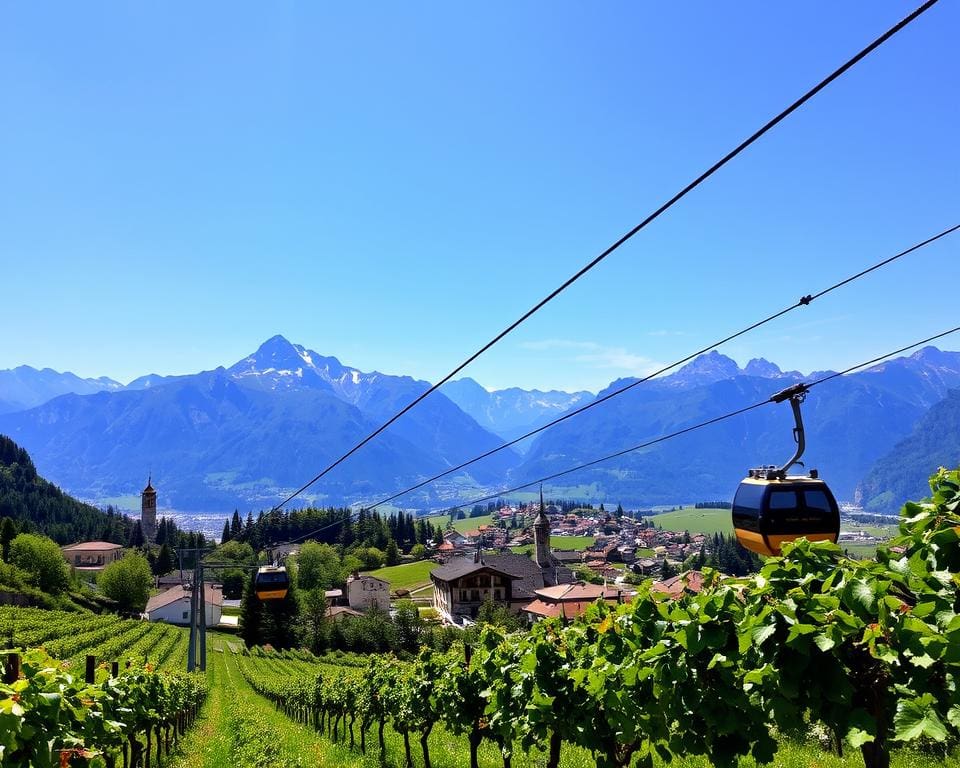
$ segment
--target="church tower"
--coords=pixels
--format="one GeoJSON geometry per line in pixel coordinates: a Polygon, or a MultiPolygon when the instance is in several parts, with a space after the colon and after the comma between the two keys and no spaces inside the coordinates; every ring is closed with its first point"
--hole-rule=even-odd
{"type": "Polygon", "coordinates": [[[534,557],[537,564],[541,569],[546,569],[551,567],[555,564],[551,554],[550,541],[550,522],[546,515],[541,486],[540,493],[540,510],[534,524],[534,557]]]}
{"type": "Polygon", "coordinates": [[[141,494],[141,528],[146,542],[152,543],[155,541],[157,531],[156,524],[157,502],[157,493],[151,484],[152,477],[149,477],[147,486],[143,490],[141,494]]]}

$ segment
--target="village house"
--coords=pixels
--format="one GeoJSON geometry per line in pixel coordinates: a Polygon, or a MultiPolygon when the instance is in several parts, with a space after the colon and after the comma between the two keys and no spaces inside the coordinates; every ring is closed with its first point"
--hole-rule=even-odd
{"type": "Polygon", "coordinates": [[[580,551],[572,550],[554,550],[552,553],[556,560],[565,565],[574,565],[579,564],[582,560],[582,554],[580,551]]]}
{"type": "Polygon", "coordinates": [[[337,606],[342,606],[347,602],[342,589],[331,589],[329,590],[325,590],[324,595],[325,600],[328,607],[337,606]]]}
{"type": "Polygon", "coordinates": [[[109,564],[122,558],[124,546],[117,544],[100,541],[83,542],[63,547],[62,552],[65,558],[70,565],[80,571],[101,571],[109,564]]]}
{"type": "Polygon", "coordinates": [[[458,548],[466,546],[469,544],[469,539],[459,532],[455,530],[451,530],[446,532],[443,536],[444,541],[448,542],[458,548]]]}
{"type": "MultiPolygon", "coordinates": [[[[160,621],[184,626],[189,625],[191,596],[190,590],[178,585],[149,599],[145,609],[146,618],[153,622],[160,621]]],[[[220,623],[222,612],[223,594],[221,589],[217,586],[209,584],[204,584],[205,621],[207,626],[211,627],[220,623]]]]}
{"type": "Polygon", "coordinates": [[[347,578],[346,587],[348,606],[355,611],[367,612],[375,608],[385,611],[389,611],[390,603],[390,587],[389,582],[370,575],[356,572],[347,578]]]}

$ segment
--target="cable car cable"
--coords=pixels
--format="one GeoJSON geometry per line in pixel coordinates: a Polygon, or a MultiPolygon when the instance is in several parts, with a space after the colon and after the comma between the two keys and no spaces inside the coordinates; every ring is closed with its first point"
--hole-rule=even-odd
{"type": "Polygon", "coordinates": [[[778,124],[881,45],[933,6],[939,0],[927,0],[910,14],[885,32],[827,76],[702,173],[611,245],[458,365],[449,373],[418,396],[389,419],[316,475],[309,481],[274,506],[271,511],[279,510],[380,434],[396,421],[510,333],[639,232],[778,124]]]}
{"type": "MultiPolygon", "coordinates": [[[[671,439],[754,410],[766,405],[777,402],[779,392],[766,399],[733,411],[631,447],[590,461],[569,469],[484,496],[459,505],[448,507],[447,511],[461,509],[486,501],[497,499],[503,496],[580,470],[671,439]]],[[[960,326],[955,327],[837,372],[832,372],[803,386],[808,390],[835,378],[846,375],[914,348],[931,342],[960,331],[960,326]]],[[[289,540],[273,545],[275,547],[295,543],[337,526],[359,514],[358,512],[327,524],[307,533],[289,540]]],[[[429,519],[428,515],[422,519],[429,519]]]]}
{"type": "Polygon", "coordinates": [[[656,371],[562,415],[522,435],[413,485],[384,498],[364,508],[371,510],[421,488],[499,452],[620,395],[699,356],[787,314],[831,292],[959,230],[960,224],[957,224],[818,292],[801,297],[796,303],[692,353],[656,371]]]}

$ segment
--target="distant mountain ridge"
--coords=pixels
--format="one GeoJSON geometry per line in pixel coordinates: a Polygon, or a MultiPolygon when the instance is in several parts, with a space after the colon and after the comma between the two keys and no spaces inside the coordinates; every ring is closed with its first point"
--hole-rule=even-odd
{"type": "MultiPolygon", "coordinates": [[[[84,393],[59,395],[37,406],[0,415],[0,430],[28,449],[47,477],[82,498],[99,501],[137,491],[144,472],[151,469],[165,492],[164,504],[185,511],[207,511],[213,508],[268,508],[429,388],[423,380],[359,370],[275,335],[232,366],[190,375],[140,377],[125,387],[109,380],[85,380],[51,371],[61,386],[83,387],[84,393]]],[[[795,382],[812,379],[758,357],[742,367],[719,352],[709,352],[671,374],[653,380],[536,436],[524,456],[507,449],[399,502],[415,508],[436,508],[567,468],[764,399],[795,382]]],[[[470,378],[447,383],[325,478],[303,498],[321,503],[367,503],[495,447],[594,399],[592,393],[507,389],[490,392],[470,378]]],[[[891,484],[898,460],[881,460],[923,424],[923,416],[960,385],[960,354],[929,347],[813,389],[804,406],[808,445],[806,463],[819,469],[841,499],[852,499],[861,483],[895,509],[904,484],[891,484]]],[[[649,448],[556,482],[553,487],[567,495],[639,506],[729,497],[747,467],[783,461],[793,450],[789,407],[769,407],[649,448]]],[[[918,467],[937,460],[937,444],[922,441],[910,458],[918,467]]],[[[10,397],[2,382],[14,380],[0,371],[0,401],[10,397]]],[[[636,379],[613,381],[601,396],[636,379]]]]}
{"type": "Polygon", "coordinates": [[[92,378],[81,378],[70,372],[61,373],[48,368],[40,370],[25,365],[12,369],[0,370],[0,414],[23,410],[37,406],[57,396],[68,393],[91,394],[102,391],[116,391],[122,388],[121,384],[106,377],[92,378]]]}
{"type": "Polygon", "coordinates": [[[563,413],[593,399],[593,394],[585,391],[571,393],[555,390],[546,391],[511,388],[489,391],[471,378],[467,377],[443,384],[441,391],[482,426],[509,441],[547,423],[563,413]]]}

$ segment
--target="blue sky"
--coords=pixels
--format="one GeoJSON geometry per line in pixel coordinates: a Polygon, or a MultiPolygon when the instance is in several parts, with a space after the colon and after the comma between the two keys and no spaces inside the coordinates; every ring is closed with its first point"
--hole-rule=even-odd
{"type": "MultiPolygon", "coordinates": [[[[230,3],[70,5],[56,10],[10,3],[0,11],[0,169],[0,296],[5,318],[0,368],[24,364],[127,380],[146,372],[183,373],[233,363],[275,333],[358,367],[435,380],[834,67],[912,9],[911,3],[539,3],[331,5],[230,3]]],[[[468,372],[486,387],[599,388],[618,377],[646,372],[960,220],[957,4],[942,2],[877,51],[473,365],[468,372]]],[[[958,323],[950,284],[956,281],[960,235],[956,235],[722,350],[742,363],[757,355],[803,371],[844,366],[958,323]]]]}

